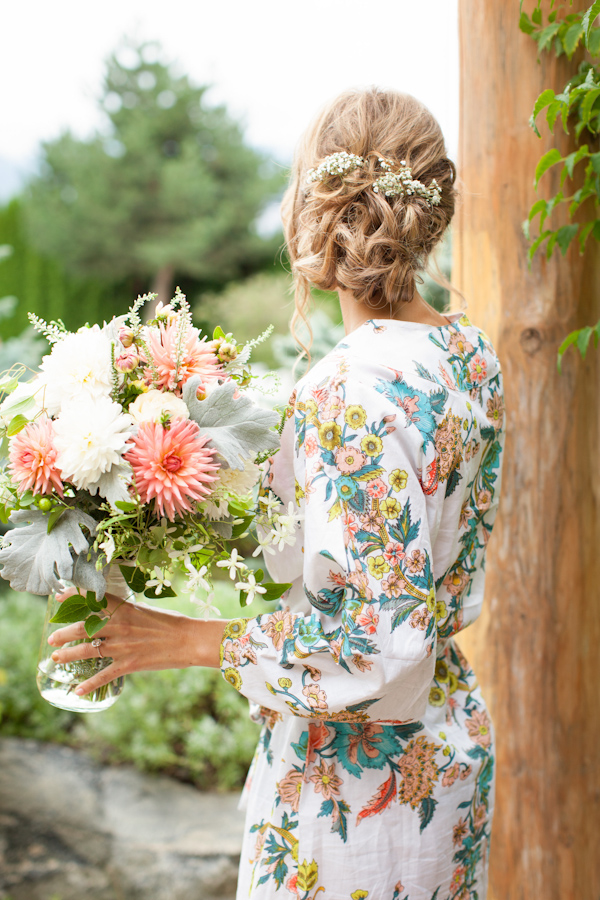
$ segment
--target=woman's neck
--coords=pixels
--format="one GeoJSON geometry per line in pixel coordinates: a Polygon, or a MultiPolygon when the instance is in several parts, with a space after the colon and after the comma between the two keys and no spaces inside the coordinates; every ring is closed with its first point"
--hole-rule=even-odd
{"type": "Polygon", "coordinates": [[[338,295],[346,334],[350,333],[370,319],[392,319],[432,325],[444,325],[449,320],[434,309],[416,292],[412,300],[390,314],[390,308],[383,306],[381,308],[371,307],[355,299],[354,295],[350,291],[343,289],[338,289],[338,295]]]}

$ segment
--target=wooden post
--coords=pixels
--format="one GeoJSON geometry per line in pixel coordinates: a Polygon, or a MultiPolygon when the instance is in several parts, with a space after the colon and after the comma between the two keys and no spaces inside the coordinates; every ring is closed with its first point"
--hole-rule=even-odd
{"type": "MultiPolygon", "coordinates": [[[[469,317],[489,333],[503,362],[508,423],[501,508],[489,549],[485,612],[479,621],[461,637],[461,645],[479,677],[495,723],[498,749],[496,813],[492,835],[490,893],[492,900],[600,900],[600,532],[598,519],[600,486],[600,351],[591,350],[585,362],[571,349],[565,358],[562,376],[556,370],[557,347],[569,331],[600,319],[600,251],[593,240],[583,260],[572,246],[565,259],[556,252],[549,262],[539,253],[529,271],[521,226],[535,197],[533,179],[537,160],[558,140],[549,135],[542,116],[540,141],[527,124],[537,94],[547,87],[561,89],[575,66],[550,52],[538,63],[536,43],[518,30],[519,4],[502,0],[459,0],[461,55],[461,114],[459,164],[463,198],[456,228],[453,281],[467,296],[469,317]]],[[[575,0],[572,10],[586,8],[592,0],[575,0]]],[[[554,193],[558,173],[545,176],[554,193]]],[[[559,150],[572,149],[567,138],[559,138],[559,150]]]]}

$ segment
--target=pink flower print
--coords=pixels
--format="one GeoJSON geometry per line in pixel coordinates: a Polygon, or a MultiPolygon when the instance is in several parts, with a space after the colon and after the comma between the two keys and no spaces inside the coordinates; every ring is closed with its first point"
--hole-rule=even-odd
{"type": "Polygon", "coordinates": [[[471,380],[477,384],[481,384],[487,376],[487,361],[478,353],[470,362],[470,372],[471,380]]]}
{"type": "Polygon", "coordinates": [[[491,723],[488,715],[485,710],[473,712],[470,718],[466,720],[467,729],[470,737],[474,742],[484,748],[489,748],[491,741],[491,723]]]}
{"type": "Polygon", "coordinates": [[[384,557],[391,566],[399,565],[401,560],[406,557],[402,545],[399,543],[393,542],[389,542],[384,549],[384,557]]]}
{"type": "Polygon", "coordinates": [[[345,404],[341,397],[334,394],[330,394],[328,401],[324,406],[321,412],[321,419],[325,421],[335,420],[345,409],[345,404]]]}
{"type": "Polygon", "coordinates": [[[381,499],[387,495],[387,486],[380,477],[367,483],[367,492],[370,497],[374,499],[381,499]]]}
{"type": "Polygon", "coordinates": [[[341,573],[337,573],[330,569],[328,577],[328,581],[336,586],[341,587],[345,587],[346,583],[346,577],[341,573]]]}
{"type": "Polygon", "coordinates": [[[275,650],[280,652],[286,639],[293,630],[293,620],[289,608],[284,609],[273,613],[261,621],[260,628],[272,641],[275,650]]]}
{"type": "Polygon", "coordinates": [[[442,780],[442,787],[451,786],[455,782],[459,775],[459,763],[454,763],[446,772],[445,770],[442,780]]]}
{"type": "Polygon", "coordinates": [[[348,546],[354,539],[359,529],[359,522],[353,513],[348,513],[344,520],[344,537],[345,545],[348,546]]]}
{"type": "Polygon", "coordinates": [[[369,581],[367,575],[361,570],[357,570],[348,575],[346,580],[358,590],[361,596],[364,596],[367,601],[373,600],[373,592],[369,585],[369,581]]]}
{"type": "Polygon", "coordinates": [[[277,789],[282,803],[286,803],[290,805],[293,812],[298,812],[301,791],[303,779],[303,773],[292,768],[277,785],[277,789]]]}
{"type": "Polygon", "coordinates": [[[459,565],[455,570],[449,573],[444,579],[443,584],[451,595],[455,597],[460,595],[462,593],[469,582],[469,574],[459,565]]]}
{"type": "Polygon", "coordinates": [[[467,339],[463,332],[453,332],[448,342],[448,348],[452,353],[463,356],[472,353],[474,349],[473,345],[467,339]]]}
{"type": "Polygon", "coordinates": [[[290,893],[294,895],[298,895],[297,884],[298,874],[296,873],[289,877],[285,884],[286,890],[290,893]]]}
{"type": "Polygon", "coordinates": [[[406,581],[402,575],[392,572],[387,579],[383,579],[382,584],[382,590],[387,597],[399,597],[403,590],[406,583],[406,581]]]}
{"type": "Polygon", "coordinates": [[[409,557],[406,557],[406,563],[407,567],[412,574],[419,574],[424,568],[426,560],[425,554],[417,549],[411,553],[409,557]]]}
{"type": "Polygon", "coordinates": [[[373,662],[369,660],[367,660],[359,654],[357,654],[352,657],[352,661],[356,667],[360,671],[368,671],[372,668],[373,662]]]}
{"type": "Polygon", "coordinates": [[[329,800],[334,795],[339,795],[339,786],[343,783],[342,779],[335,775],[335,762],[328,766],[326,761],[322,761],[321,765],[314,768],[314,773],[309,780],[314,783],[315,787],[314,789],[316,793],[321,793],[324,800],[329,800]]]}
{"type": "Polygon", "coordinates": [[[318,445],[315,436],[311,434],[306,439],[304,445],[306,457],[311,457],[315,456],[318,452],[318,445]]]}
{"type": "Polygon", "coordinates": [[[469,831],[469,827],[467,821],[461,817],[458,822],[453,829],[453,844],[456,846],[462,844],[464,837],[466,837],[469,831]]]}
{"type": "Polygon", "coordinates": [[[369,606],[359,614],[356,619],[356,624],[360,626],[368,634],[372,634],[376,633],[379,620],[379,616],[374,611],[373,607],[369,606]]]}
{"type": "Polygon", "coordinates": [[[461,510],[459,522],[459,528],[468,528],[469,520],[476,515],[475,511],[470,507],[468,499],[463,504],[461,510]]]}
{"type": "Polygon", "coordinates": [[[360,516],[360,520],[365,530],[374,532],[378,531],[383,524],[384,520],[382,516],[378,514],[373,510],[372,510],[360,516]]]}
{"type": "Polygon", "coordinates": [[[464,780],[469,777],[472,771],[472,767],[473,766],[469,765],[462,769],[461,768],[460,775],[460,780],[464,780]]]}
{"type": "Polygon", "coordinates": [[[487,810],[484,804],[479,804],[475,809],[474,816],[474,820],[475,828],[478,829],[484,825],[487,820],[487,810]]]}
{"type": "Polygon", "coordinates": [[[335,463],[338,470],[344,474],[349,475],[354,473],[360,469],[366,463],[366,458],[364,454],[355,447],[345,445],[337,449],[335,456],[335,463]]]}
{"type": "Polygon", "coordinates": [[[327,697],[326,692],[321,689],[317,683],[311,683],[303,687],[303,694],[307,699],[307,701],[311,709],[327,709],[327,697]]]}
{"type": "Polygon", "coordinates": [[[304,667],[309,673],[314,683],[315,682],[321,679],[321,671],[313,666],[305,665],[304,667]]]}
{"type": "Polygon", "coordinates": [[[457,390],[456,389],[457,386],[444,367],[440,361],[439,364],[439,370],[442,377],[446,385],[451,389],[457,390]]]}
{"type": "Polygon", "coordinates": [[[424,631],[427,629],[431,618],[430,612],[425,608],[418,609],[415,609],[411,614],[409,620],[411,627],[424,631]]]}
{"type": "Polygon", "coordinates": [[[488,489],[483,489],[477,493],[477,497],[476,504],[478,509],[483,512],[489,509],[491,504],[491,493],[488,489]]]}

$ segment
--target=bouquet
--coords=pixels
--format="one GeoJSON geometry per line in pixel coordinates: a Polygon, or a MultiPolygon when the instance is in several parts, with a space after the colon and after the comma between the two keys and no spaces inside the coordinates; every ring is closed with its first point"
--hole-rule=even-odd
{"type": "MultiPolygon", "coordinates": [[[[258,551],[294,542],[297,516],[277,514],[278,504],[269,494],[254,501],[252,490],[259,478],[259,463],[279,446],[280,413],[259,407],[248,392],[254,378],[249,365],[251,351],[270,331],[242,345],[217,326],[211,341],[193,326],[186,297],[178,290],[170,305],[158,305],[153,318],[144,324],[139,311],[154,295],[139,297],[126,315],[70,333],[61,322],[46,323],[32,314],[30,320],[52,345],[32,379],[22,382],[23,368],[3,374],[0,387],[5,397],[0,406],[3,467],[0,476],[0,519],[15,526],[5,534],[0,552],[0,574],[15,590],[54,596],[69,583],[75,588],[70,596],[54,606],[50,622],[60,624],[82,621],[89,640],[102,628],[107,616],[106,590],[116,593],[120,578],[132,592],[151,598],[173,596],[173,577],[179,573],[183,589],[209,614],[214,609],[212,588],[213,566],[227,569],[245,606],[259,593],[265,600],[276,600],[290,585],[265,582],[263,570],[250,568],[231,543],[257,525],[262,533],[258,551]]],[[[67,672],[72,688],[90,672],[67,672]]]]}

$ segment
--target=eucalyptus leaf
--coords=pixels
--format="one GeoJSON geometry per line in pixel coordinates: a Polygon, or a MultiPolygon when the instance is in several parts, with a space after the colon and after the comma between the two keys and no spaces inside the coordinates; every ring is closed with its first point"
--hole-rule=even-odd
{"type": "Polygon", "coordinates": [[[71,550],[76,554],[87,553],[90,542],[81,529],[86,528],[92,536],[95,532],[95,523],[92,517],[77,509],[67,510],[48,535],[48,517],[38,509],[13,511],[9,522],[20,527],[12,529],[5,535],[3,547],[0,551],[0,575],[9,582],[13,590],[45,595],[62,588],[61,580],[71,580],[73,573],[73,560],[71,550]]]}
{"type": "Polygon", "coordinates": [[[231,468],[243,469],[245,460],[252,458],[261,451],[273,449],[279,446],[279,435],[271,429],[279,423],[279,416],[276,412],[258,407],[245,395],[233,398],[238,386],[233,382],[227,382],[215,387],[202,402],[197,399],[196,393],[202,379],[198,376],[194,376],[188,380],[183,389],[183,398],[190,412],[190,416],[199,426],[202,433],[208,436],[210,442],[231,468]]]}

